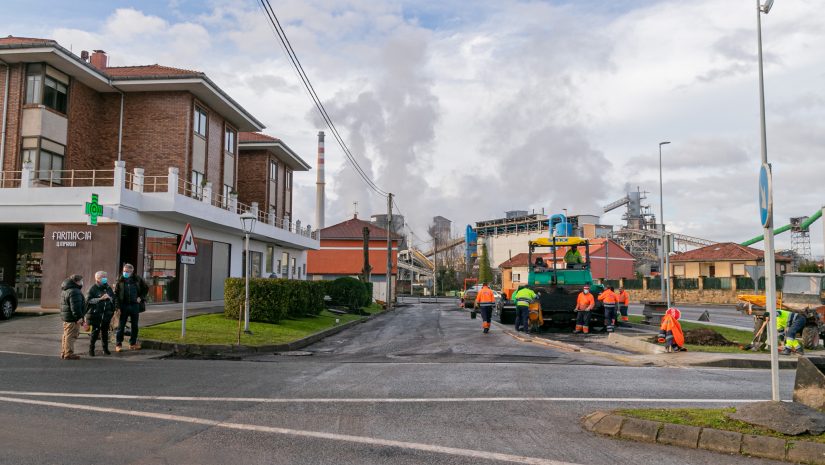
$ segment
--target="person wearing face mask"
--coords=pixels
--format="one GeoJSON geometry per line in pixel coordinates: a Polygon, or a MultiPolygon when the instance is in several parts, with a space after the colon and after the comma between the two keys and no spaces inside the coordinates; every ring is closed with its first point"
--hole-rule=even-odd
{"type": "Polygon", "coordinates": [[[110,355],[109,346],[109,329],[116,305],[116,297],[114,292],[108,283],[107,271],[99,271],[95,273],[95,284],[90,287],[87,293],[86,299],[88,310],[86,314],[86,320],[91,327],[89,353],[90,357],[95,355],[95,345],[97,340],[101,339],[102,350],[105,355],[110,355]]]}
{"type": "Polygon", "coordinates": [[[145,299],[148,292],[148,287],[143,279],[135,274],[133,265],[126,263],[123,267],[121,276],[118,279],[115,289],[120,316],[116,333],[116,344],[115,348],[116,352],[121,352],[125,327],[127,320],[130,322],[130,338],[129,342],[131,350],[140,350],[141,348],[137,341],[138,335],[139,313],[145,309],[145,299]]]}
{"type": "Polygon", "coordinates": [[[73,275],[62,282],[61,305],[61,318],[63,322],[63,331],[61,353],[61,359],[68,360],[75,360],[81,358],[74,353],[74,344],[78,337],[80,323],[83,319],[85,303],[81,290],[83,286],[83,277],[80,275],[73,275]]]}
{"type": "Polygon", "coordinates": [[[577,315],[575,333],[581,333],[588,334],[589,332],[590,311],[595,307],[595,300],[593,296],[590,292],[590,288],[586,286],[578,296],[576,306],[574,310],[577,315]]]}

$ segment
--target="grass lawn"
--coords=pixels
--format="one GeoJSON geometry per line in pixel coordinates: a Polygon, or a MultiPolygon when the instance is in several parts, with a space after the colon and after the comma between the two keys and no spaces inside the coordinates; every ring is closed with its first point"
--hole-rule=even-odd
{"type": "MultiPolygon", "coordinates": [[[[729,328],[684,321],[679,320],[683,331],[700,328],[709,328],[716,331],[730,341],[739,344],[736,346],[705,346],[686,344],[685,348],[689,351],[705,352],[742,353],[750,353],[739,348],[739,345],[745,346],[751,342],[754,334],[750,331],[733,329],[729,328]]],[[[629,315],[630,322],[639,324],[643,322],[643,317],[639,315],[629,315]]]]}
{"type": "Polygon", "coordinates": [[[725,413],[734,413],[736,408],[716,409],[680,408],[676,409],[624,409],[615,411],[621,415],[647,420],[701,427],[705,427],[748,434],[770,436],[790,440],[800,440],[825,443],[825,434],[814,436],[809,434],[797,436],[790,436],[768,430],[739,421],[726,418],[725,413]]]}
{"type": "MultiPolygon", "coordinates": [[[[216,344],[227,345],[237,343],[238,320],[225,318],[223,313],[203,315],[187,318],[187,334],[185,340],[181,338],[181,321],[178,320],[139,329],[141,338],[167,342],[195,344],[216,344]]],[[[335,326],[337,318],[340,324],[365,318],[361,316],[346,314],[338,316],[325,310],[319,316],[296,319],[286,319],[277,324],[250,322],[250,328],[252,335],[241,334],[241,344],[251,346],[288,343],[294,341],[335,326]]]]}

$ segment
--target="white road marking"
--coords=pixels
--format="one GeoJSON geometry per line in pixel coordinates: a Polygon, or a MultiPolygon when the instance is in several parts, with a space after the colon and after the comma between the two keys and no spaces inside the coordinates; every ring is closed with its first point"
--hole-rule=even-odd
{"type": "Polygon", "coordinates": [[[116,414],[194,424],[228,429],[250,431],[308,438],[338,441],[375,446],[389,447],[470,458],[474,459],[515,463],[533,465],[581,465],[573,463],[538,458],[434,445],[427,444],[339,434],[236,423],[232,423],[194,417],[148,412],[63,403],[6,397],[0,397],[0,402],[7,402],[69,409],[116,414]]]}
{"type": "Polygon", "coordinates": [[[563,397],[474,397],[470,398],[462,397],[451,398],[447,397],[435,398],[267,398],[245,397],[213,397],[145,395],[111,394],[77,393],[46,392],[10,391],[0,391],[0,395],[39,397],[89,398],[98,399],[169,401],[224,402],[277,403],[450,403],[473,402],[574,402],[597,403],[718,403],[724,404],[735,403],[748,403],[766,399],[692,399],[656,398],[650,399],[642,398],[606,399],[563,397]]]}

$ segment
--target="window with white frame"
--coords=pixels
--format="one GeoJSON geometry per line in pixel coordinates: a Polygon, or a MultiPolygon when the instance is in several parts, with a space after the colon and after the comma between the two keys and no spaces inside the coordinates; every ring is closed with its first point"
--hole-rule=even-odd
{"type": "Polygon", "coordinates": [[[745,274],[745,264],[739,263],[734,263],[732,266],[732,275],[735,276],[744,276],[745,274]]]}

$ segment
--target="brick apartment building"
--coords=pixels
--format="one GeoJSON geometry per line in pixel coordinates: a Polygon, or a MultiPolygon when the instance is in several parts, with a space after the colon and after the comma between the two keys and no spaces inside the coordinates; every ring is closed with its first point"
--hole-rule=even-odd
{"type": "MultiPolygon", "coordinates": [[[[371,269],[370,282],[374,283],[373,296],[379,300],[386,300],[387,244],[387,230],[372,223],[355,218],[330,226],[321,230],[320,250],[309,250],[307,262],[307,276],[313,280],[330,280],[345,276],[359,277],[362,272],[364,261],[363,249],[364,243],[363,228],[369,229],[369,262],[371,269]]],[[[391,276],[394,290],[398,272],[398,245],[402,237],[392,233],[391,276]]]]}
{"type": "Polygon", "coordinates": [[[281,141],[258,133],[264,126],[202,72],[158,65],[109,67],[107,54],[100,50],[78,56],[51,40],[8,36],[0,39],[0,238],[0,280],[13,284],[23,299],[54,307],[57,302],[60,281],[68,275],[76,272],[88,277],[99,268],[115,273],[123,262],[133,263],[153,287],[154,301],[173,301],[178,298],[180,265],[167,248],[178,240],[186,223],[191,223],[197,237],[200,255],[190,270],[190,297],[193,301],[222,299],[223,278],[242,275],[244,257],[239,214],[249,210],[258,216],[250,247],[252,273],[302,278],[307,250],[320,246],[311,231],[296,224],[292,210],[292,171],[311,168],[281,141]],[[85,205],[96,193],[104,210],[98,226],[88,226],[85,205]],[[252,165],[265,157],[273,168],[274,178],[252,178],[253,172],[246,165],[246,156],[252,165]],[[79,232],[92,240],[56,241],[65,232],[79,232]],[[266,139],[264,143],[248,147],[252,138],[266,139]],[[283,265],[275,266],[278,255],[283,265]]]}

